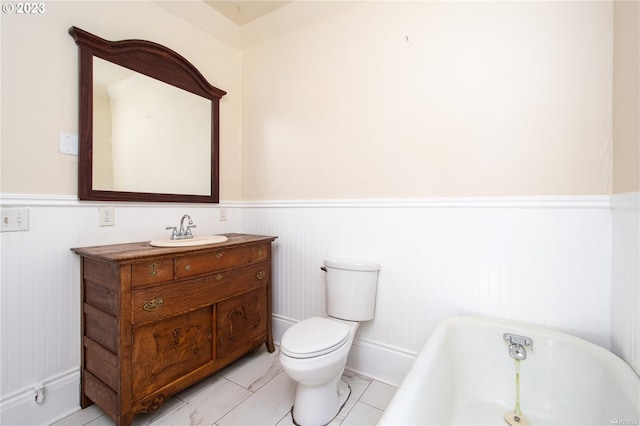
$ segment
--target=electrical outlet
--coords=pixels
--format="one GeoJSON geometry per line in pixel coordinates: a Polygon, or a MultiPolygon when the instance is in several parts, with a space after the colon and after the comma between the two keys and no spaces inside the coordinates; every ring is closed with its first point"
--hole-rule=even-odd
{"type": "Polygon", "coordinates": [[[227,209],[224,207],[220,207],[219,210],[219,221],[226,221],[227,219],[227,209]]]}
{"type": "Polygon", "coordinates": [[[29,208],[2,208],[1,212],[0,227],[0,232],[25,231],[29,230],[29,208]]]}
{"type": "Polygon", "coordinates": [[[113,206],[107,206],[105,207],[99,207],[99,226],[103,227],[108,226],[114,226],[115,222],[115,212],[113,206]]]}

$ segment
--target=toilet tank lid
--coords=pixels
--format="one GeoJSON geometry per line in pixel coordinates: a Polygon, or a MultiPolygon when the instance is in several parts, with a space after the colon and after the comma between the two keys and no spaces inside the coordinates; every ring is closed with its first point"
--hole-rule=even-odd
{"type": "Polygon", "coordinates": [[[379,263],[371,261],[363,260],[350,259],[338,258],[328,258],[324,260],[325,266],[331,268],[348,270],[359,271],[378,271],[380,267],[379,263]]]}

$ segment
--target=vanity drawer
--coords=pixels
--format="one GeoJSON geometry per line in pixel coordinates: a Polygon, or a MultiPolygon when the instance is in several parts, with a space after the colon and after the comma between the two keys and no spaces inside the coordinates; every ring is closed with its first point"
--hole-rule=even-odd
{"type": "Polygon", "coordinates": [[[263,244],[261,245],[256,245],[251,247],[251,262],[256,262],[263,261],[268,259],[270,255],[270,244],[263,244]]]}
{"type": "Polygon", "coordinates": [[[173,258],[161,258],[132,264],[132,286],[136,287],[154,284],[172,280],[173,278],[174,262],[173,258]]]}
{"type": "Polygon", "coordinates": [[[132,292],[132,324],[141,324],[174,316],[205,306],[213,304],[233,296],[241,294],[267,284],[270,277],[270,263],[269,261],[241,268],[224,271],[217,274],[180,282],[169,283],[153,287],[136,290],[132,292]]]}
{"type": "Polygon", "coordinates": [[[223,249],[205,254],[188,256],[176,258],[176,278],[182,278],[205,274],[221,270],[245,265],[249,263],[250,255],[250,248],[223,249]]]}

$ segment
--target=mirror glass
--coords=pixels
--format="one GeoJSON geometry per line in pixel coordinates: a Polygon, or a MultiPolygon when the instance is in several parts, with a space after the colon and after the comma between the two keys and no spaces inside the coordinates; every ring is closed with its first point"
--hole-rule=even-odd
{"type": "Polygon", "coordinates": [[[170,193],[192,195],[211,195],[211,120],[212,109],[210,100],[104,60],[93,57],[93,173],[92,182],[94,190],[157,193],[170,193]]]}

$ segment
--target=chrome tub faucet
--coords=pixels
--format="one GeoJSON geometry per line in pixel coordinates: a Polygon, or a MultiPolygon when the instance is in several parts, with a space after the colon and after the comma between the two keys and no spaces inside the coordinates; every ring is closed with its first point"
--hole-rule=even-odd
{"type": "Polygon", "coordinates": [[[518,360],[522,360],[526,359],[527,353],[526,348],[533,350],[533,340],[529,337],[517,335],[510,333],[504,333],[503,338],[509,345],[509,353],[512,358],[518,360]]]}

